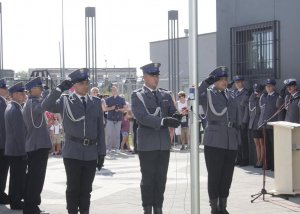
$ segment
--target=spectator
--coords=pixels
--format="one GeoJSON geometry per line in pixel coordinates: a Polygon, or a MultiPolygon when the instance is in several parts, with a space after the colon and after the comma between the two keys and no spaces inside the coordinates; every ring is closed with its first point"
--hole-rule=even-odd
{"type": "Polygon", "coordinates": [[[107,134],[107,148],[109,152],[113,149],[117,149],[119,148],[120,138],[121,125],[123,117],[123,113],[124,109],[126,106],[125,99],[119,96],[118,94],[118,90],[116,86],[112,86],[111,91],[112,89],[112,96],[108,97],[106,100],[106,108],[105,108],[108,113],[107,118],[106,130],[107,134]]]}
{"type": "Polygon", "coordinates": [[[52,137],[52,149],[53,155],[60,155],[61,153],[61,137],[62,127],[58,120],[58,118],[54,117],[53,122],[53,123],[49,129],[52,137]]]}
{"type": "Polygon", "coordinates": [[[178,94],[179,99],[176,104],[179,113],[183,115],[181,121],[181,131],[180,138],[182,145],[181,150],[185,150],[187,147],[189,143],[189,135],[188,116],[188,104],[186,99],[186,95],[184,91],[180,91],[178,94]]]}
{"type": "Polygon", "coordinates": [[[101,98],[100,97],[100,93],[98,88],[97,87],[93,87],[90,91],[90,95],[93,96],[101,98]]]}
{"type": "Polygon", "coordinates": [[[131,151],[129,144],[129,138],[130,122],[130,117],[129,113],[125,111],[123,115],[123,118],[121,126],[122,140],[121,146],[121,150],[124,151],[124,147],[126,144],[126,148],[130,151],[131,151]]]}

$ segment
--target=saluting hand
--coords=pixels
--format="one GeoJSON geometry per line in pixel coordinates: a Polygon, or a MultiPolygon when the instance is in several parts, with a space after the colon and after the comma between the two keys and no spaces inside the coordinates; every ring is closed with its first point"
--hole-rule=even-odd
{"type": "Polygon", "coordinates": [[[219,80],[219,78],[213,75],[210,75],[209,77],[204,80],[208,85],[212,85],[213,84],[219,80]]]}
{"type": "Polygon", "coordinates": [[[62,92],[70,89],[73,85],[73,83],[69,80],[65,80],[63,81],[57,86],[62,92]]]}

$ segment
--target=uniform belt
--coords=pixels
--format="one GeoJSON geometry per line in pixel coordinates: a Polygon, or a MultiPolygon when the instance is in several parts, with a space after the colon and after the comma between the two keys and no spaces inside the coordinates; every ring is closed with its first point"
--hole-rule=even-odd
{"type": "Polygon", "coordinates": [[[238,128],[237,124],[229,121],[230,122],[220,121],[208,121],[208,125],[219,125],[226,126],[230,128],[238,128]]]}
{"type": "Polygon", "coordinates": [[[85,138],[83,139],[71,136],[68,136],[67,138],[74,142],[81,143],[83,146],[87,146],[92,145],[96,143],[96,140],[87,139],[85,138]]]}

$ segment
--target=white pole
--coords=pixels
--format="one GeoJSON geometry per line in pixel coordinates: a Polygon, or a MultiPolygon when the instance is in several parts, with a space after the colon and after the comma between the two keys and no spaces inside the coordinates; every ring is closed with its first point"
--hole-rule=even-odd
{"type": "Polygon", "coordinates": [[[61,19],[62,23],[62,48],[61,46],[62,50],[61,50],[62,52],[62,75],[64,75],[60,78],[63,78],[60,80],[64,80],[65,78],[65,59],[64,44],[64,0],[62,0],[61,4],[63,5],[61,5],[62,11],[62,21],[61,19]]]}
{"type": "Polygon", "coordinates": [[[190,77],[189,84],[190,82],[190,87],[195,86],[195,99],[191,101],[193,109],[192,119],[191,130],[191,153],[190,157],[191,165],[190,169],[191,179],[191,214],[200,214],[200,199],[199,164],[199,130],[198,119],[199,101],[197,88],[198,82],[198,66],[197,62],[198,54],[197,47],[198,49],[198,41],[197,43],[198,35],[198,27],[197,0],[189,0],[189,67],[190,77]]]}

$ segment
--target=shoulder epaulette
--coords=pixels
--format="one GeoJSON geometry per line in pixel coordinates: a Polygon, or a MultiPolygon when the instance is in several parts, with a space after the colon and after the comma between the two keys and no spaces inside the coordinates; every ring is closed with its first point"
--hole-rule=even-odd
{"type": "Polygon", "coordinates": [[[138,92],[142,92],[143,90],[143,88],[138,88],[140,89],[137,89],[133,91],[134,93],[138,92]]]}
{"type": "Polygon", "coordinates": [[[159,88],[160,91],[167,93],[171,95],[173,94],[172,91],[162,88],[159,88]]]}
{"type": "Polygon", "coordinates": [[[65,93],[60,96],[68,97],[71,95],[65,93]]]}

